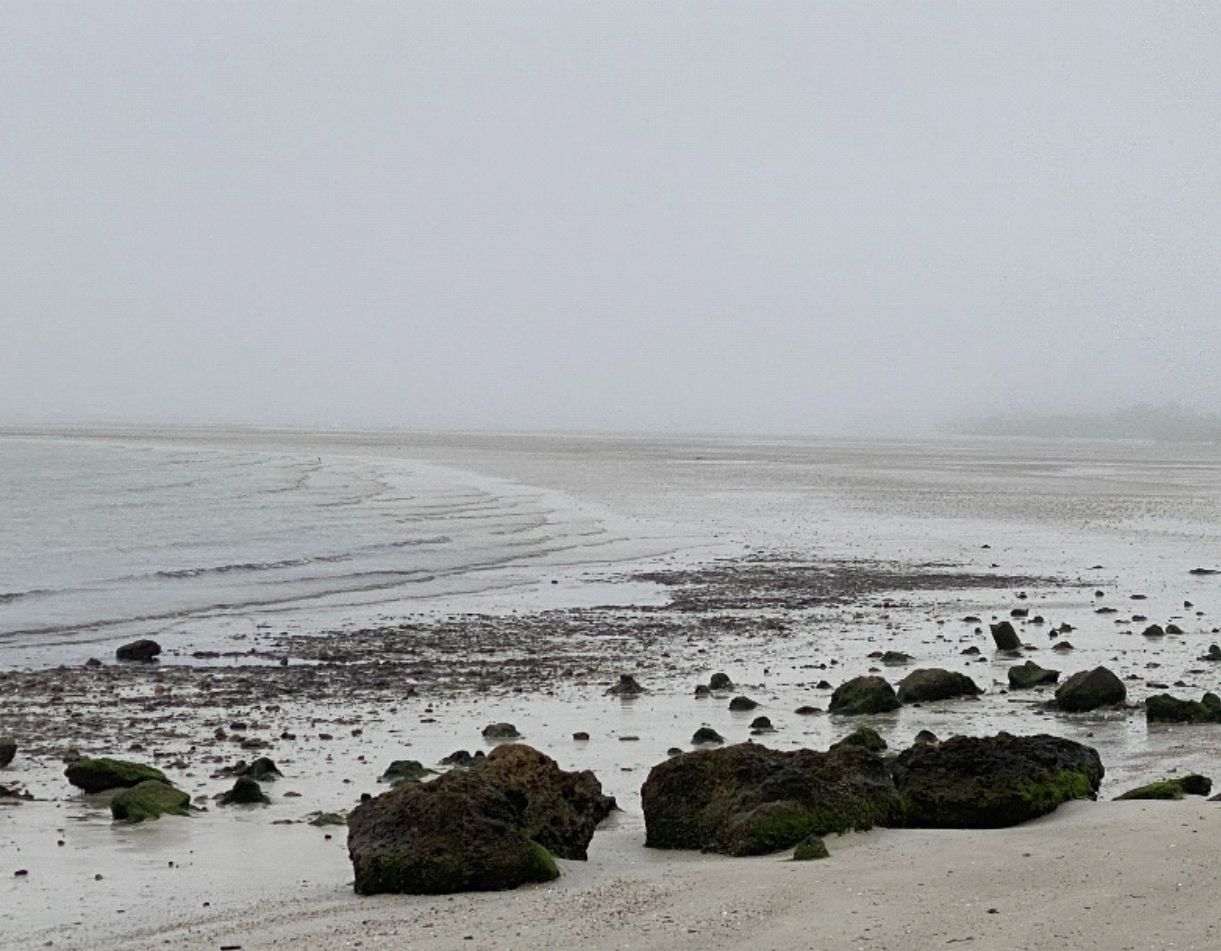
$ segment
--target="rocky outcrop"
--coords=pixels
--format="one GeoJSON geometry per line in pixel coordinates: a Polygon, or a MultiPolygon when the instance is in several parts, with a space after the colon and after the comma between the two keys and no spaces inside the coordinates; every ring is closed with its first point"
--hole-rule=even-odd
{"type": "Polygon", "coordinates": [[[148,779],[168,783],[166,776],[158,769],[145,765],[109,758],[80,758],[68,765],[65,774],[70,783],[88,793],[98,793],[117,788],[130,788],[148,779]]]}
{"type": "Polygon", "coordinates": [[[1010,689],[1030,689],[1038,686],[1056,683],[1060,675],[1060,671],[1045,669],[1032,661],[1028,660],[1023,664],[1014,666],[1009,668],[1007,674],[1010,689]]]}
{"type": "Polygon", "coordinates": [[[121,646],[116,651],[116,657],[119,661],[138,662],[153,662],[163,649],[156,641],[149,639],[141,639],[121,646]]]}
{"type": "Polygon", "coordinates": [[[1094,797],[1105,772],[1096,750],[1073,741],[1044,734],[1022,737],[1001,733],[991,737],[954,737],[940,743],[915,745],[901,753],[892,765],[895,785],[904,802],[904,823],[916,827],[969,828],[994,828],[1011,826],[1049,813],[1066,800],[1094,797]]]}
{"type": "Polygon", "coordinates": [[[900,705],[893,688],[884,678],[876,676],[863,676],[854,678],[842,684],[833,692],[829,706],[829,712],[844,715],[859,715],[883,713],[897,709],[900,705]]]}
{"type": "Polygon", "coordinates": [[[1110,670],[1101,666],[1088,671],[1081,671],[1071,676],[1055,691],[1055,702],[1057,707],[1067,712],[1087,712],[1099,707],[1123,703],[1126,699],[1126,689],[1122,681],[1110,670]]]}
{"type": "Polygon", "coordinates": [[[190,795],[160,780],[146,780],[131,787],[122,789],[111,799],[110,806],[113,819],[133,823],[160,818],[162,814],[189,815],[190,795]]]}
{"type": "Polygon", "coordinates": [[[924,668],[911,671],[900,683],[897,693],[898,703],[907,704],[952,699],[965,696],[974,696],[983,692],[970,677],[963,674],[939,668],[924,668]]]}
{"type": "Polygon", "coordinates": [[[1193,723],[1221,723],[1221,697],[1211,692],[1206,692],[1200,701],[1180,700],[1166,693],[1149,696],[1145,703],[1146,718],[1148,722],[1193,723]]]}

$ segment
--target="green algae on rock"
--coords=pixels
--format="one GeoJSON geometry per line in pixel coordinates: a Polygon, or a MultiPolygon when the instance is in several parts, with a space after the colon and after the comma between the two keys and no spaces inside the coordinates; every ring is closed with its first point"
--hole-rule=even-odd
{"type": "Polygon", "coordinates": [[[1210,778],[1197,774],[1192,774],[1187,776],[1162,780],[1135,788],[1115,797],[1115,801],[1130,800],[1180,800],[1186,795],[1208,796],[1211,791],[1212,783],[1210,778]]]}
{"type": "Polygon", "coordinates": [[[1145,704],[1146,718],[1148,722],[1193,723],[1221,723],[1221,697],[1207,691],[1199,701],[1180,700],[1167,693],[1153,695],[1147,698],[1145,704]]]}
{"type": "Polygon", "coordinates": [[[898,703],[906,704],[954,699],[961,697],[972,697],[984,692],[969,676],[940,668],[922,668],[911,671],[900,683],[897,693],[898,703]]]}
{"type": "Polygon", "coordinates": [[[889,712],[897,709],[900,705],[893,688],[884,678],[876,676],[860,676],[849,680],[842,684],[833,692],[829,706],[829,712],[847,716],[872,714],[889,712]]]}
{"type": "Polygon", "coordinates": [[[157,780],[146,780],[131,787],[124,788],[111,799],[110,806],[113,819],[132,823],[156,819],[165,814],[189,816],[190,798],[189,794],[165,782],[157,780]]]}
{"type": "Polygon", "coordinates": [[[131,788],[147,780],[154,780],[169,784],[166,775],[156,768],[132,762],[102,757],[104,758],[81,758],[68,765],[64,773],[70,783],[88,793],[97,793],[118,788],[131,788]]]}

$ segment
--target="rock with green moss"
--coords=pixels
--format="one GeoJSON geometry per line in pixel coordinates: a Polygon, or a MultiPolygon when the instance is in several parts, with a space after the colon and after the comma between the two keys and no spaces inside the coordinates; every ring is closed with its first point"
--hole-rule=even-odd
{"type": "Polygon", "coordinates": [[[189,794],[159,780],[146,780],[131,787],[125,788],[115,794],[110,803],[113,819],[133,823],[160,818],[162,814],[189,815],[190,799],[189,794]]]}
{"type": "Polygon", "coordinates": [[[560,874],[552,856],[584,860],[595,828],[615,807],[613,799],[604,795],[593,772],[563,772],[552,759],[523,744],[497,747],[478,770],[448,772],[427,783],[405,784],[359,805],[348,818],[348,846],[355,873],[355,888],[360,895],[387,892],[430,894],[475,890],[501,890],[553,879],[560,874]]]}
{"type": "Polygon", "coordinates": [[[1024,664],[1011,666],[1006,673],[1010,689],[1030,689],[1043,685],[1056,684],[1061,673],[1057,670],[1046,669],[1028,659],[1024,664]]]}
{"type": "Polygon", "coordinates": [[[1067,712],[1087,712],[1103,706],[1109,706],[1123,703],[1126,699],[1126,686],[1110,669],[1100,666],[1091,670],[1075,673],[1059,686],[1055,694],[1056,707],[1067,712]]]}
{"type": "Polygon", "coordinates": [[[1025,737],[1001,733],[991,737],[954,737],[935,745],[917,744],[902,752],[893,763],[894,784],[904,803],[903,824],[916,827],[969,828],[994,828],[1010,826],[1050,813],[1067,800],[1095,797],[1105,771],[1096,750],[1077,742],[1045,734],[1025,737]]]}
{"type": "Polygon", "coordinates": [[[846,745],[854,745],[875,752],[880,752],[887,749],[887,744],[877,731],[870,727],[861,725],[857,727],[850,733],[831,745],[830,749],[834,750],[846,745]]]}
{"type": "Polygon", "coordinates": [[[221,805],[238,804],[242,805],[269,804],[270,800],[263,792],[259,783],[247,776],[239,776],[235,782],[234,786],[220,798],[221,805]]]}
{"type": "Polygon", "coordinates": [[[168,778],[159,769],[141,764],[109,758],[87,758],[81,757],[68,765],[65,774],[70,783],[88,793],[98,793],[113,789],[133,787],[147,780],[156,780],[168,784],[168,778]]]}
{"type": "Polygon", "coordinates": [[[792,858],[796,861],[807,861],[824,859],[829,857],[829,852],[824,840],[818,836],[809,836],[797,845],[792,858]]]}
{"type": "Polygon", "coordinates": [[[914,670],[901,680],[897,693],[897,699],[902,704],[907,704],[954,699],[962,697],[972,697],[983,692],[969,676],[940,668],[924,668],[914,670]]]}
{"type": "Polygon", "coordinates": [[[900,706],[893,687],[883,678],[876,676],[861,676],[849,680],[842,684],[833,692],[829,705],[829,713],[851,716],[883,713],[895,710],[900,706]]]}
{"type": "Polygon", "coordinates": [[[1192,723],[1221,723],[1221,699],[1216,694],[1209,692],[1204,694],[1200,701],[1182,700],[1165,693],[1150,696],[1145,703],[1146,718],[1148,722],[1192,723]]]}
{"type": "Polygon", "coordinates": [[[310,814],[306,817],[309,825],[316,827],[343,826],[347,824],[347,817],[345,813],[316,811],[310,814]]]}
{"type": "Polygon", "coordinates": [[[1197,774],[1193,774],[1186,776],[1163,780],[1135,788],[1117,796],[1115,800],[1178,800],[1187,795],[1207,796],[1211,791],[1212,783],[1210,778],[1197,774]]]}
{"type": "Polygon", "coordinates": [[[404,783],[416,783],[428,776],[435,775],[434,771],[423,766],[419,761],[411,760],[397,760],[392,762],[380,778],[379,782],[388,782],[394,786],[404,783]]]}
{"type": "Polygon", "coordinates": [[[809,836],[844,832],[892,823],[903,809],[883,758],[857,745],[847,745],[826,753],[809,750],[778,751],[756,744],[740,744],[721,749],[695,751],[654,766],[641,790],[647,846],[657,848],[695,849],[733,855],[760,855],[792,847],[809,836]]]}

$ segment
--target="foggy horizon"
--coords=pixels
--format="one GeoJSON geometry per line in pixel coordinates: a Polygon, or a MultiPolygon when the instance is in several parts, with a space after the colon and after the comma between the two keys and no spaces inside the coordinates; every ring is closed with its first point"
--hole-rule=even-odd
{"type": "Polygon", "coordinates": [[[0,235],[0,426],[228,424],[362,429],[800,435],[929,433],[951,422],[1004,414],[1100,414],[1147,404],[1221,413],[1220,247],[1221,11],[1182,3],[761,5],[447,5],[161,4],[9,3],[2,14],[0,235]]]}

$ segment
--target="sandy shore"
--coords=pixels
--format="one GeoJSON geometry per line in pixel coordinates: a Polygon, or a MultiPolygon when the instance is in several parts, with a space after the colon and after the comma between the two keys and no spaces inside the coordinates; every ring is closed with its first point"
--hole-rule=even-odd
{"type": "Polygon", "coordinates": [[[1044,819],[1017,828],[994,831],[883,830],[830,839],[831,859],[797,864],[782,856],[742,859],[645,851],[631,823],[597,833],[588,863],[564,862],[558,882],[507,893],[359,898],[344,887],[308,885],[300,896],[246,900],[215,914],[161,907],[165,921],[109,939],[95,929],[83,945],[64,932],[47,939],[56,946],[104,949],[299,949],[526,949],[579,946],[586,949],[876,949],[915,951],[963,944],[977,950],[1217,948],[1221,938],[1212,908],[1217,885],[1216,856],[1221,850],[1221,807],[1198,800],[1176,803],[1072,803],[1044,819]]]}

